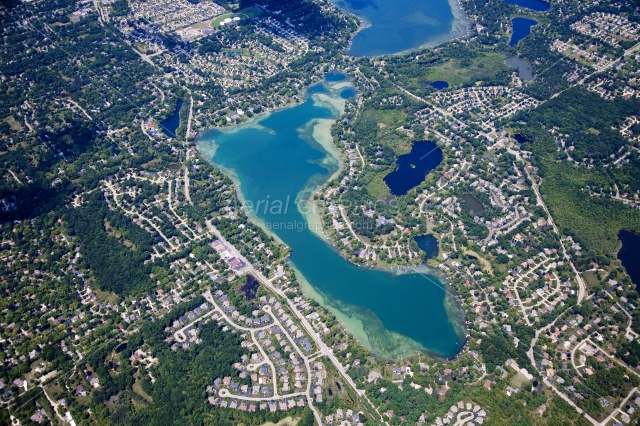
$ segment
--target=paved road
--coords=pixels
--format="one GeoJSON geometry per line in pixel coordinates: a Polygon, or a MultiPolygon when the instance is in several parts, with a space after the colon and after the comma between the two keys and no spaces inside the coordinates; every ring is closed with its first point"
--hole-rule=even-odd
{"type": "Polygon", "coordinates": [[[328,357],[340,374],[345,382],[355,391],[357,395],[361,396],[369,403],[371,407],[379,416],[381,421],[388,425],[384,420],[374,404],[367,397],[364,390],[359,390],[342,365],[332,352],[313,329],[311,325],[303,314],[297,309],[292,300],[287,297],[281,290],[276,287],[259,271],[253,268],[250,262],[243,256],[229,243],[225,239],[210,221],[205,221],[207,226],[227,247],[232,248],[236,257],[243,261],[248,266],[243,269],[244,273],[251,272],[268,288],[287,302],[291,311],[298,319],[309,335],[314,341],[322,354],[328,357]]]}
{"type": "Polygon", "coordinates": [[[187,126],[186,134],[185,139],[188,140],[191,132],[192,113],[193,111],[193,98],[190,94],[190,106],[188,119],[187,126]]]}
{"type": "Polygon", "coordinates": [[[303,353],[295,342],[278,319],[273,313],[270,306],[264,306],[263,310],[269,314],[273,318],[274,323],[287,338],[294,349],[303,360],[305,364],[307,376],[307,391],[294,394],[280,395],[277,394],[277,372],[276,368],[257,338],[255,336],[255,332],[264,329],[269,328],[273,325],[255,328],[249,328],[238,325],[219,307],[210,291],[206,291],[202,296],[213,305],[214,309],[210,314],[214,312],[220,313],[225,320],[234,327],[245,331],[249,331],[253,340],[258,348],[264,359],[264,361],[257,365],[268,363],[271,368],[274,387],[274,396],[269,398],[258,398],[239,396],[234,394],[230,394],[226,389],[220,390],[220,396],[223,397],[227,396],[240,399],[259,401],[264,400],[274,400],[303,395],[307,397],[309,407],[313,411],[317,421],[321,424],[321,418],[319,413],[313,405],[311,393],[311,367],[309,359],[303,353]]]}
{"type": "Polygon", "coordinates": [[[189,169],[185,165],[184,170],[184,181],[185,181],[184,185],[185,197],[189,204],[193,206],[193,204],[190,197],[189,184],[189,169]]]}
{"type": "Polygon", "coordinates": [[[115,189],[112,184],[108,181],[104,181],[107,188],[112,192],[116,205],[121,208],[127,214],[131,216],[137,217],[140,221],[145,221],[153,227],[163,238],[170,246],[172,251],[178,249],[179,247],[174,246],[171,240],[164,235],[154,222],[136,212],[132,210],[131,211],[127,210],[122,206],[118,200],[118,195],[115,189]]]}
{"type": "MultiPolygon", "coordinates": [[[[586,285],[583,279],[567,253],[566,248],[563,241],[561,241],[561,245],[563,250],[563,254],[566,261],[568,261],[576,276],[579,287],[578,299],[577,303],[580,304],[586,295],[586,285]]],[[[552,226],[554,231],[557,235],[561,235],[560,234],[554,221],[546,205],[545,205],[538,186],[527,170],[525,168],[528,178],[532,181],[532,186],[535,192],[537,197],[538,205],[542,206],[548,216],[547,220],[552,226]]]]}

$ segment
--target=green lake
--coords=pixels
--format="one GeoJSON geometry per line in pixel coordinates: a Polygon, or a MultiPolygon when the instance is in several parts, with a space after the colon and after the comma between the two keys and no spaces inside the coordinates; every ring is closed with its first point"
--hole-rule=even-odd
{"type": "Polygon", "coordinates": [[[197,148],[208,160],[231,176],[239,187],[246,212],[254,220],[293,249],[290,261],[295,270],[303,291],[330,309],[359,340],[378,357],[394,358],[418,351],[427,352],[439,358],[454,357],[466,342],[466,330],[462,313],[445,277],[436,270],[425,265],[411,269],[384,271],[358,267],[346,261],[323,236],[320,226],[307,201],[310,194],[341,170],[338,153],[331,141],[330,126],[343,111],[346,100],[339,94],[352,87],[348,81],[336,77],[309,88],[305,103],[254,118],[250,123],[228,130],[213,129],[200,133],[196,139],[197,148]]]}

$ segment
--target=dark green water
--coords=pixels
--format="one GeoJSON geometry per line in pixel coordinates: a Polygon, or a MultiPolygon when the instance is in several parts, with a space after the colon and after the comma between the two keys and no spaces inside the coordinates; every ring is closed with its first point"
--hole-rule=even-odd
{"type": "Polygon", "coordinates": [[[471,194],[463,194],[463,208],[468,212],[482,213],[485,209],[482,203],[478,200],[471,194]]]}
{"type": "Polygon", "coordinates": [[[425,261],[429,259],[437,257],[439,252],[439,242],[437,238],[430,234],[413,237],[420,249],[426,253],[425,261]]]}
{"type": "Polygon", "coordinates": [[[334,119],[340,114],[338,100],[345,84],[325,82],[325,87],[314,86],[309,92],[313,95],[304,104],[277,112],[258,120],[252,124],[226,132],[210,130],[199,135],[197,139],[198,149],[213,163],[231,174],[238,184],[246,206],[254,206],[251,210],[260,223],[292,248],[291,262],[303,280],[311,284],[322,300],[377,356],[394,357],[425,349],[441,357],[453,357],[463,346],[466,332],[455,300],[444,291],[444,286],[435,271],[425,266],[420,267],[420,273],[394,273],[356,267],[348,262],[329,244],[309,228],[317,223],[309,220],[300,211],[309,206],[304,203],[294,204],[295,200],[308,200],[308,194],[331,177],[339,168],[339,163],[314,138],[314,126],[323,120],[334,119]],[[329,96],[325,93],[330,93],[333,103],[325,102],[329,96]],[[338,86],[333,90],[331,84],[338,86]]]}

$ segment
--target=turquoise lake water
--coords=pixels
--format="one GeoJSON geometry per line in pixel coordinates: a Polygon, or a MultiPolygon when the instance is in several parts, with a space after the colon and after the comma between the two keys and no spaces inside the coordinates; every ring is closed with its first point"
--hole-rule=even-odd
{"type": "Polygon", "coordinates": [[[260,206],[249,212],[262,226],[270,230],[293,250],[290,260],[296,271],[306,293],[319,299],[377,356],[391,358],[425,350],[441,358],[454,356],[464,345],[466,332],[461,312],[454,298],[446,290],[445,280],[436,270],[423,265],[411,273],[400,273],[397,268],[391,272],[358,267],[346,261],[320,234],[308,228],[318,225],[310,216],[300,212],[294,200],[308,200],[309,194],[339,170],[340,164],[329,152],[334,149],[327,135],[331,122],[341,113],[340,94],[346,89],[345,82],[328,82],[310,88],[308,99],[302,104],[261,117],[249,124],[228,131],[210,130],[197,135],[196,141],[199,151],[214,164],[231,175],[239,186],[245,205],[260,206]],[[288,207],[276,208],[278,200],[288,207]]]}
{"type": "Polygon", "coordinates": [[[349,53],[355,56],[365,56],[370,57],[389,54],[394,54],[444,42],[466,34],[467,21],[456,0],[330,0],[338,7],[359,17],[364,23],[366,27],[356,34],[353,38],[349,53]]]}

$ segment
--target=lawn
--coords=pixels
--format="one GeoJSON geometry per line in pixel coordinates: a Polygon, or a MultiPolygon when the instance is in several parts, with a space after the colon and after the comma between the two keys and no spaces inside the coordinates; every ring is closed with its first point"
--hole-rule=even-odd
{"type": "Polygon", "coordinates": [[[14,115],[10,115],[3,120],[8,123],[12,130],[16,131],[20,131],[23,130],[23,126],[12,116],[14,115]]]}
{"type": "Polygon", "coordinates": [[[260,15],[259,11],[253,7],[249,7],[241,10],[235,13],[231,13],[222,15],[217,17],[211,21],[210,26],[217,29],[221,26],[221,22],[228,18],[233,18],[237,17],[241,20],[252,18],[260,15]]]}
{"type": "Polygon", "coordinates": [[[383,173],[377,173],[376,175],[366,186],[367,191],[374,197],[378,200],[381,200],[388,197],[391,197],[391,194],[387,185],[383,180],[389,170],[388,170],[383,173]]]}

